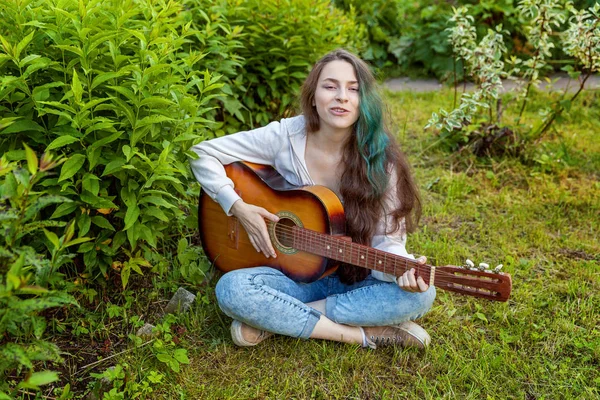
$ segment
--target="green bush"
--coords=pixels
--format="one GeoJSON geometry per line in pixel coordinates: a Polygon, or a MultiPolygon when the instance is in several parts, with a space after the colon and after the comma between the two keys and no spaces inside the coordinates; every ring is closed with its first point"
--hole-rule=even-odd
{"type": "MultiPolygon", "coordinates": [[[[220,126],[215,121],[217,99],[223,95],[219,74],[206,68],[220,66],[219,56],[213,56],[215,47],[227,52],[236,44],[228,36],[191,29],[190,16],[180,3],[155,0],[100,1],[88,0],[35,0],[27,2],[3,2],[0,21],[1,42],[0,53],[0,152],[6,154],[8,160],[23,160],[25,156],[21,143],[28,143],[36,152],[57,151],[67,158],[58,175],[44,181],[44,192],[70,199],[40,215],[43,219],[75,223],[79,237],[92,237],[93,241],[81,244],[72,263],[77,272],[89,278],[107,277],[110,270],[120,270],[122,284],[126,285],[132,270],[140,273],[161,257],[153,249],[172,243],[163,241],[172,235],[179,236],[186,226],[194,226],[194,218],[185,211],[191,196],[188,188],[191,178],[187,163],[187,151],[193,142],[212,136],[212,131],[220,126]]],[[[224,69],[235,68],[235,63],[224,69]]]]}
{"type": "Polygon", "coordinates": [[[60,196],[49,195],[39,188],[48,179],[46,175],[56,164],[48,155],[39,160],[31,149],[26,148],[28,169],[21,168],[15,163],[8,162],[4,156],[0,160],[0,229],[3,233],[0,237],[0,399],[15,398],[19,389],[37,390],[40,386],[56,381],[58,377],[57,373],[49,370],[36,371],[36,362],[61,362],[60,350],[56,345],[45,340],[46,320],[41,313],[55,307],[77,304],[72,296],[61,290],[64,286],[62,275],[58,271],[59,267],[71,259],[64,250],[90,240],[87,236],[75,238],[75,226],[72,222],[65,228],[65,222],[39,220],[39,213],[46,207],[69,200],[60,196]],[[60,237],[46,228],[60,228],[64,233],[60,237]]]}
{"type": "MultiPolygon", "coordinates": [[[[240,43],[236,51],[243,61],[243,73],[225,73],[225,91],[232,96],[223,101],[226,132],[263,125],[273,120],[289,116],[296,110],[296,96],[313,63],[325,53],[339,47],[344,47],[350,50],[359,51],[363,42],[364,33],[351,14],[346,15],[338,9],[333,8],[328,0],[222,0],[218,1],[197,0],[185,2],[191,11],[199,15],[203,14],[224,16],[226,20],[233,28],[232,32],[240,43]]],[[[195,18],[195,28],[200,29],[206,22],[207,18],[195,18]]]]}
{"type": "Polygon", "coordinates": [[[512,0],[496,1],[478,1],[466,0],[451,2],[430,1],[410,2],[399,0],[378,0],[367,2],[356,0],[334,0],[335,5],[346,11],[356,9],[357,20],[367,26],[369,43],[363,57],[378,66],[386,69],[389,74],[413,74],[423,76],[433,75],[442,79],[454,78],[463,79],[462,63],[454,64],[453,48],[448,41],[449,37],[447,21],[452,14],[452,6],[469,5],[470,13],[474,18],[474,25],[478,34],[482,36],[490,29],[501,23],[506,32],[505,41],[509,51],[523,55],[531,51],[524,46],[524,32],[518,18],[517,2],[512,0]]]}

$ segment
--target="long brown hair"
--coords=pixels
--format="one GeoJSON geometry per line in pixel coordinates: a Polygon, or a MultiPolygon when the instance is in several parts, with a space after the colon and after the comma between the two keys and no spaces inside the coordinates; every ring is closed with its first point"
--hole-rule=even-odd
{"type": "MultiPolygon", "coordinates": [[[[359,85],[359,117],[353,128],[353,133],[344,146],[342,161],[345,167],[341,178],[340,189],[346,215],[346,231],[353,241],[369,246],[381,218],[391,218],[391,223],[386,224],[388,234],[400,230],[404,234],[414,231],[420,217],[421,205],[418,190],[411,173],[408,162],[396,141],[385,127],[383,115],[383,104],[377,90],[374,77],[366,63],[352,53],[342,49],[338,49],[327,54],[316,63],[303,84],[300,100],[302,111],[305,116],[307,135],[320,130],[320,118],[313,103],[319,77],[325,65],[334,60],[346,61],[353,66],[359,85]],[[388,196],[396,201],[392,209],[386,209],[385,203],[388,196]],[[390,182],[390,176],[395,177],[395,182],[390,182]]],[[[337,270],[342,282],[349,284],[363,280],[369,274],[368,270],[343,263],[337,270]]]]}

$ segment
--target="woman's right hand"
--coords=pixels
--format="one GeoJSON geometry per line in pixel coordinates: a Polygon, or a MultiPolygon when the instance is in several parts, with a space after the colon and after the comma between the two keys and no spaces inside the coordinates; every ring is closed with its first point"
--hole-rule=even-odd
{"type": "Polygon", "coordinates": [[[266,210],[266,209],[249,204],[240,199],[234,203],[230,211],[241,223],[247,233],[251,243],[256,250],[263,253],[267,258],[272,257],[276,258],[276,253],[272,245],[270,237],[266,225],[265,218],[273,222],[278,222],[280,218],[266,210]]]}

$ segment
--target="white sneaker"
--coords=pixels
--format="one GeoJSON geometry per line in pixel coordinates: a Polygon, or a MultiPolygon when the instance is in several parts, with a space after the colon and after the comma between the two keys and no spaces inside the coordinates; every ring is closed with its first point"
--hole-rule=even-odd
{"type": "Polygon", "coordinates": [[[269,337],[273,336],[273,333],[266,331],[257,329],[241,322],[242,321],[234,320],[233,321],[230,328],[231,335],[233,341],[236,345],[245,347],[250,346],[254,346],[258,344],[269,337]]]}
{"type": "Polygon", "coordinates": [[[392,326],[363,327],[368,347],[374,349],[378,346],[384,346],[395,345],[407,347],[414,347],[422,349],[428,347],[431,339],[428,333],[419,325],[411,321],[407,321],[400,324],[392,326]]]}

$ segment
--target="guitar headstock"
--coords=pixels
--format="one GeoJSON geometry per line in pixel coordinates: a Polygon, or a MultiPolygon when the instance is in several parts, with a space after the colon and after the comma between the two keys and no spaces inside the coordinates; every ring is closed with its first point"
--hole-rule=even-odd
{"type": "Polygon", "coordinates": [[[442,267],[437,267],[435,273],[435,285],[446,290],[491,300],[504,302],[509,299],[512,288],[512,282],[510,274],[499,272],[487,272],[475,269],[467,269],[462,267],[450,266],[444,266],[442,267]]]}

